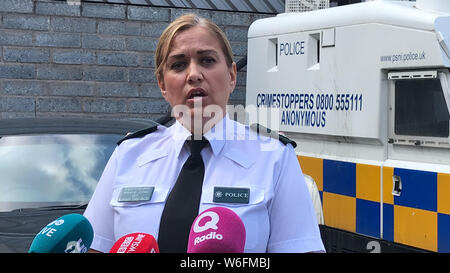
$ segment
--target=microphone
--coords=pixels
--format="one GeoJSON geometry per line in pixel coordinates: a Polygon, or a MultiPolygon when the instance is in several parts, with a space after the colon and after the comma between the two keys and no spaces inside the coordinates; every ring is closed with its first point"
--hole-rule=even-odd
{"type": "Polygon", "coordinates": [[[28,253],[86,253],[92,243],[94,234],[93,229],[90,223],[82,214],[73,214],[69,214],[62,216],[51,222],[38,233],[33,240],[28,253]]]}
{"type": "Polygon", "coordinates": [[[152,235],[145,233],[132,233],[124,236],[117,240],[111,249],[109,253],[159,253],[159,249],[157,243],[155,239],[152,235]]]}
{"type": "Polygon", "coordinates": [[[246,239],[246,232],[244,224],[239,216],[233,211],[227,208],[221,207],[214,207],[204,211],[196,217],[190,231],[187,253],[243,253],[246,239]]]}

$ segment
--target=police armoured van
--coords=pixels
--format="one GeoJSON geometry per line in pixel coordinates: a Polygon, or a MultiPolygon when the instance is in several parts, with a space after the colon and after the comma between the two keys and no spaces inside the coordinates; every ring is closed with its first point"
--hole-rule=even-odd
{"type": "Polygon", "coordinates": [[[384,1],[380,0],[305,12],[289,12],[255,21],[248,30],[248,49],[246,107],[273,110],[278,113],[276,119],[259,120],[265,127],[276,128],[297,143],[296,152],[303,172],[314,179],[321,196],[324,219],[321,231],[327,252],[404,252],[415,251],[450,252],[450,71],[450,0],[384,1]]]}

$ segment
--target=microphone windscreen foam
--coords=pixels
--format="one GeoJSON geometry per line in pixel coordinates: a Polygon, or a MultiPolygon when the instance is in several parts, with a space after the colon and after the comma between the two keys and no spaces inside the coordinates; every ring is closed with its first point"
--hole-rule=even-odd
{"type": "Polygon", "coordinates": [[[155,239],[152,235],[145,233],[133,233],[125,235],[118,240],[116,242],[111,249],[109,253],[159,253],[159,249],[157,243],[155,239]]]}
{"type": "Polygon", "coordinates": [[[197,216],[191,227],[188,243],[188,253],[243,253],[244,251],[246,236],[245,226],[240,217],[233,211],[227,208],[221,207],[214,207],[204,211],[197,216]]]}
{"type": "Polygon", "coordinates": [[[85,253],[90,247],[92,243],[94,235],[93,229],[89,221],[81,214],[67,214],[51,222],[36,235],[29,249],[29,253],[85,253]]]}

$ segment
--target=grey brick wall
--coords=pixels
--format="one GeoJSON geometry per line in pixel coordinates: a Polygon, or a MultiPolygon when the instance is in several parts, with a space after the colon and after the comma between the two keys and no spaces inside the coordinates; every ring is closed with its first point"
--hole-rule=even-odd
{"type": "MultiPolygon", "coordinates": [[[[159,35],[170,21],[184,13],[193,12],[211,19],[222,27],[231,42],[236,62],[246,54],[247,48],[246,38],[249,25],[255,20],[269,15],[244,13],[151,7],[101,3],[88,3],[84,2],[79,5],[69,5],[65,2],[45,0],[0,0],[0,118],[33,117],[65,117],[69,116],[111,118],[120,118],[135,117],[156,119],[166,113],[168,105],[162,97],[153,75],[154,69],[153,56],[159,35]]],[[[230,99],[230,104],[245,104],[245,69],[238,74],[238,84],[230,99]]]]}

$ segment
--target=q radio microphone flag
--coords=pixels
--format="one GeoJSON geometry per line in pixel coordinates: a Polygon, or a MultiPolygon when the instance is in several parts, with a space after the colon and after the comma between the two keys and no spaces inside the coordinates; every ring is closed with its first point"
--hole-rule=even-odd
{"type": "Polygon", "coordinates": [[[117,240],[111,249],[109,253],[159,253],[158,245],[155,239],[152,235],[145,233],[131,233],[133,234],[128,234],[124,236],[117,240]]]}
{"type": "Polygon", "coordinates": [[[191,228],[188,243],[187,253],[243,253],[244,251],[246,236],[245,226],[241,219],[236,213],[229,209],[222,207],[214,207],[204,211],[196,217],[191,228]]]}
{"type": "Polygon", "coordinates": [[[67,214],[51,222],[38,233],[33,240],[28,253],[85,253],[91,245],[94,235],[92,226],[86,218],[80,214],[67,214]]]}

